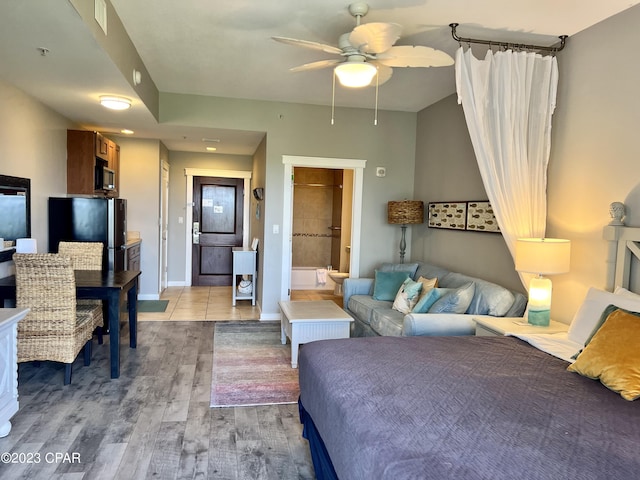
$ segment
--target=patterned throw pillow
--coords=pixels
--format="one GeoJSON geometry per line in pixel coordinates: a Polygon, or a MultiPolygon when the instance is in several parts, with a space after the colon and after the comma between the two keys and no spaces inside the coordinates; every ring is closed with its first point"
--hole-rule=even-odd
{"type": "Polygon", "coordinates": [[[407,277],[398,291],[393,304],[392,308],[405,314],[409,313],[415,305],[418,300],[419,294],[424,285],[420,282],[416,282],[407,277]]]}

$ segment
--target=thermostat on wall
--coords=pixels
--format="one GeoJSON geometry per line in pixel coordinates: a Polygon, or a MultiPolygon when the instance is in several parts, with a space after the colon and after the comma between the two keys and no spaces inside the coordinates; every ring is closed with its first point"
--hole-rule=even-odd
{"type": "Polygon", "coordinates": [[[379,177],[385,177],[386,173],[386,169],[383,167],[376,167],[376,176],[379,177]]]}

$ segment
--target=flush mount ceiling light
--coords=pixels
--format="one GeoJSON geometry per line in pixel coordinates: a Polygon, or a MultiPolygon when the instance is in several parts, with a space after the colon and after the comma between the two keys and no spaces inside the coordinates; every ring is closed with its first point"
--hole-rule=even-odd
{"type": "Polygon", "coordinates": [[[215,147],[209,147],[211,146],[205,148],[207,149],[205,150],[210,151],[215,151],[218,149],[215,147]]]}
{"type": "Polygon", "coordinates": [[[129,129],[123,129],[122,128],[121,133],[126,135],[130,135],[134,134],[134,131],[129,129]]]}
{"type": "Polygon", "coordinates": [[[100,101],[101,105],[107,108],[115,110],[125,110],[131,107],[131,100],[127,98],[123,97],[108,95],[100,96],[100,101]]]}
{"type": "Polygon", "coordinates": [[[376,67],[370,63],[366,63],[363,61],[351,61],[353,60],[342,63],[335,67],[335,73],[341,85],[354,88],[364,87],[370,85],[377,71],[376,67]]]}

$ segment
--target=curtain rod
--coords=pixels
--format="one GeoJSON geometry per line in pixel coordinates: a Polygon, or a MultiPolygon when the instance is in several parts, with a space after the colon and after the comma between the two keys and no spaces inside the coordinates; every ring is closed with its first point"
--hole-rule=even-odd
{"type": "Polygon", "coordinates": [[[560,40],[560,45],[550,47],[533,45],[496,41],[484,40],[459,37],[456,32],[456,28],[460,25],[457,23],[451,23],[450,26],[453,39],[461,43],[473,43],[494,46],[500,46],[506,49],[511,48],[516,48],[531,50],[540,50],[555,53],[561,51],[565,46],[568,35],[562,35],[558,37],[560,40]]]}

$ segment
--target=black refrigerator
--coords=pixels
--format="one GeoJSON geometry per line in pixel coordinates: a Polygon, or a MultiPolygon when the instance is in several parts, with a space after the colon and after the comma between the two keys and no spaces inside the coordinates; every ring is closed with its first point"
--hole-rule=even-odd
{"type": "Polygon", "coordinates": [[[57,253],[59,241],[76,241],[99,242],[104,243],[103,270],[120,271],[124,269],[125,261],[126,225],[126,199],[91,198],[77,197],[56,198],[50,197],[48,205],[49,247],[49,252],[57,253]]]}

